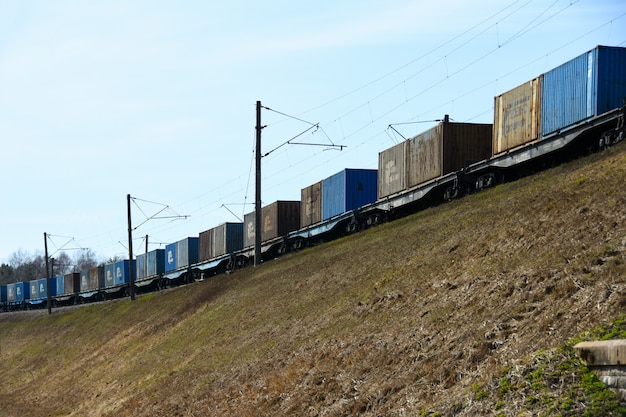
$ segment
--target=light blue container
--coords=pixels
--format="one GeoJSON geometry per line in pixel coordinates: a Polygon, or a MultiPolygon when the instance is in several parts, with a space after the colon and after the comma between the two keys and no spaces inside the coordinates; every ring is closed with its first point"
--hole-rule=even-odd
{"type": "Polygon", "coordinates": [[[109,263],[104,266],[104,277],[105,275],[104,283],[104,287],[107,288],[111,288],[115,286],[115,263],[109,263]]]}
{"type": "Polygon", "coordinates": [[[198,262],[199,249],[198,242],[198,237],[188,237],[177,242],[177,269],[179,269],[187,267],[198,262]]]}
{"type": "Polygon", "coordinates": [[[626,48],[599,46],[545,73],[543,77],[541,119],[541,131],[543,136],[562,130],[593,117],[622,106],[626,93],[626,48]]]}
{"type": "Polygon", "coordinates": [[[165,272],[165,249],[157,249],[152,251],[148,252],[147,263],[147,276],[153,276],[161,274],[165,272]]]}
{"type": "Polygon", "coordinates": [[[363,206],[376,201],[377,196],[378,178],[378,171],[371,169],[344,169],[338,173],[322,181],[322,221],[332,217],[363,206]]]}

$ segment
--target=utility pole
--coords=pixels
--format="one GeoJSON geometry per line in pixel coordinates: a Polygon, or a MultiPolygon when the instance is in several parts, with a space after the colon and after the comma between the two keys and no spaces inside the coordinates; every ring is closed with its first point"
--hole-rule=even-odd
{"type": "Polygon", "coordinates": [[[254,262],[255,266],[261,265],[261,224],[262,220],[261,211],[261,131],[263,127],[261,124],[261,102],[257,100],[256,105],[256,165],[255,210],[255,251],[254,262]]]}
{"type": "Polygon", "coordinates": [[[47,305],[48,312],[49,316],[52,312],[51,310],[52,308],[51,292],[50,288],[51,282],[49,266],[49,261],[47,243],[47,234],[48,233],[44,232],[44,242],[45,256],[46,278],[47,305]]]}
{"type": "Polygon", "coordinates": [[[128,224],[128,238],[129,242],[128,246],[129,252],[129,293],[131,301],[136,299],[135,298],[133,268],[133,259],[132,236],[131,208],[131,198],[130,194],[127,194],[127,202],[128,224]]]}

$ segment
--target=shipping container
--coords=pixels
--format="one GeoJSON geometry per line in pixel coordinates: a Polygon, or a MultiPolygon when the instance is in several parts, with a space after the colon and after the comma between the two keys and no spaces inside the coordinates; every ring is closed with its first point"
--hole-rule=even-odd
{"type": "Polygon", "coordinates": [[[444,121],[430,129],[379,154],[378,187],[378,199],[417,186],[436,178],[459,170],[473,163],[491,157],[493,128],[491,124],[481,124],[459,123],[444,121]]]}
{"type": "Polygon", "coordinates": [[[25,300],[30,298],[30,282],[19,282],[17,283],[7,284],[7,302],[21,302],[25,300]]]}
{"type": "Polygon", "coordinates": [[[301,228],[321,222],[322,218],[322,196],[321,192],[322,182],[320,181],[305,188],[301,189],[301,208],[300,219],[301,223],[300,226],[301,228]]]}
{"type": "Polygon", "coordinates": [[[213,229],[209,229],[199,233],[199,261],[201,262],[206,261],[212,259],[213,236],[214,234],[213,229]]]}
{"type": "Polygon", "coordinates": [[[40,299],[39,298],[38,280],[31,280],[30,282],[29,280],[30,291],[30,295],[29,299],[34,300],[40,299]]]}
{"type": "MultiPolygon", "coordinates": [[[[117,287],[126,284],[130,282],[130,267],[131,263],[127,260],[123,260],[115,262],[114,267],[113,286],[117,287]]],[[[136,276],[136,264],[134,260],[132,261],[133,269],[133,278],[137,277],[136,276]]]]}
{"type": "Polygon", "coordinates": [[[557,132],[621,106],[626,95],[626,48],[599,46],[545,73],[543,77],[542,93],[541,130],[542,137],[557,132]]]}
{"type": "Polygon", "coordinates": [[[409,140],[408,177],[407,184],[409,188],[420,185],[428,181],[447,174],[458,171],[472,163],[486,159],[491,156],[492,138],[492,124],[453,123],[445,121],[409,140]]]}
{"type": "Polygon", "coordinates": [[[165,271],[168,272],[173,271],[177,269],[177,242],[166,245],[165,250],[165,271]]]}
{"type": "Polygon", "coordinates": [[[115,263],[109,263],[104,266],[105,281],[104,288],[110,288],[115,286],[114,281],[115,283],[115,263]]]}
{"type": "Polygon", "coordinates": [[[176,270],[185,268],[198,262],[199,246],[197,237],[189,237],[167,245],[165,249],[165,272],[175,271],[176,270]]]}
{"type": "Polygon", "coordinates": [[[177,242],[177,269],[185,268],[189,266],[198,262],[198,255],[199,251],[198,246],[198,237],[188,237],[177,242]]]}
{"type": "Polygon", "coordinates": [[[7,301],[7,286],[5,285],[1,285],[0,288],[0,302],[6,303],[7,301]]]}
{"type": "MultiPolygon", "coordinates": [[[[41,299],[47,299],[48,295],[48,279],[46,278],[42,278],[38,280],[37,297],[41,299]]],[[[56,290],[56,282],[57,278],[52,276],[49,280],[50,280],[50,296],[52,297],[57,295],[56,290]]]]}
{"type": "Polygon", "coordinates": [[[137,281],[139,281],[146,278],[147,276],[147,261],[148,257],[146,252],[141,254],[136,255],[136,267],[135,272],[137,281]]]}
{"type": "Polygon", "coordinates": [[[376,201],[377,195],[377,189],[378,171],[370,169],[345,169],[322,181],[322,220],[325,220],[348,211],[356,209],[362,206],[376,201]]]}
{"type": "Polygon", "coordinates": [[[409,141],[405,141],[379,153],[378,178],[378,199],[397,193],[407,188],[407,163],[408,147],[409,141]]]}
{"type": "Polygon", "coordinates": [[[80,274],[78,273],[70,273],[63,276],[59,276],[56,281],[57,287],[56,296],[70,295],[75,294],[79,292],[80,274]]]}
{"type": "Polygon", "coordinates": [[[104,267],[100,266],[101,267],[94,267],[87,270],[82,271],[80,277],[80,292],[90,292],[97,291],[99,288],[104,287],[104,267]]]}
{"type": "MultiPolygon", "coordinates": [[[[286,234],[299,228],[300,224],[300,201],[277,201],[262,208],[261,242],[264,242],[286,234]]],[[[251,212],[244,216],[244,247],[254,246],[255,242],[255,213],[251,212]]]]}
{"type": "Polygon", "coordinates": [[[227,222],[203,232],[199,233],[199,262],[205,261],[239,250],[243,248],[243,223],[227,222]]]}
{"type": "Polygon", "coordinates": [[[165,272],[165,249],[156,249],[155,250],[148,252],[147,267],[147,277],[155,276],[161,274],[165,272]]]}
{"type": "Polygon", "coordinates": [[[494,101],[493,150],[494,155],[510,150],[521,145],[535,141],[540,138],[541,108],[541,88],[543,76],[540,76],[496,97],[494,101]]]}

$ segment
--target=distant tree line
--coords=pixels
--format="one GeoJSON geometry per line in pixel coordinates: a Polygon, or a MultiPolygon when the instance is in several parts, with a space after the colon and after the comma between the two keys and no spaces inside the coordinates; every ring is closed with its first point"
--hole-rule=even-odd
{"type": "MultiPolygon", "coordinates": [[[[45,256],[39,253],[33,254],[20,250],[11,255],[7,263],[0,264],[0,285],[18,282],[22,282],[46,277],[46,271],[45,256]]],[[[49,259],[50,273],[52,277],[80,271],[104,264],[101,260],[100,261],[92,250],[88,249],[77,252],[75,256],[71,257],[65,252],[60,252],[49,259]]]]}

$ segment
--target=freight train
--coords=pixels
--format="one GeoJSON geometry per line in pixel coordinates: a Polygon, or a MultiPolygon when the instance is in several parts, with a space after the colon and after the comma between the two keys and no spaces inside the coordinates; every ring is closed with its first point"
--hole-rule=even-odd
{"type": "MultiPolygon", "coordinates": [[[[453,199],[538,170],[576,156],[608,147],[624,139],[626,104],[626,48],[599,46],[494,98],[493,124],[452,123],[448,117],[434,127],[379,153],[378,170],[347,169],[302,189],[300,201],[277,201],[262,208],[262,261],[372,226],[444,201],[453,199]]],[[[254,260],[255,212],[246,215],[242,223],[226,223],[138,256],[133,260],[124,260],[76,273],[3,285],[0,293],[3,310],[42,307],[50,300],[56,305],[72,304],[128,295],[131,283],[136,291],[147,291],[201,279],[248,265],[254,260]]]]}

